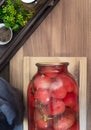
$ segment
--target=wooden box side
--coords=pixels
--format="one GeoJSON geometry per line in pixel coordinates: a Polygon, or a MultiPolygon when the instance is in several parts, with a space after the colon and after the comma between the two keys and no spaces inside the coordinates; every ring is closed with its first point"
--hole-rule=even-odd
{"type": "Polygon", "coordinates": [[[35,73],[36,73],[37,69],[37,67],[35,65],[36,63],[41,62],[68,62],[70,63],[69,67],[69,71],[72,73],[79,85],[79,101],[80,117],[80,130],[86,130],[86,114],[87,108],[86,97],[87,81],[87,58],[83,57],[69,57],[71,58],[67,57],[26,57],[24,58],[23,69],[23,88],[24,98],[26,109],[25,116],[24,120],[23,127],[24,130],[28,130],[28,126],[27,111],[27,90],[29,82],[32,78],[35,73]]]}

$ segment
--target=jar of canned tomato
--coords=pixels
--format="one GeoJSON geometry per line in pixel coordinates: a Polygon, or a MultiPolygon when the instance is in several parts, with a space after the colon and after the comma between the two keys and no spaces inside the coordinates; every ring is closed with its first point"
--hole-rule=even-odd
{"type": "Polygon", "coordinates": [[[29,84],[28,91],[28,130],[79,130],[79,91],[78,86],[74,78],[70,72],[69,74],[68,67],[69,63],[68,62],[65,62],[61,63],[37,63],[36,65],[38,69],[36,74],[34,76],[29,84]]]}

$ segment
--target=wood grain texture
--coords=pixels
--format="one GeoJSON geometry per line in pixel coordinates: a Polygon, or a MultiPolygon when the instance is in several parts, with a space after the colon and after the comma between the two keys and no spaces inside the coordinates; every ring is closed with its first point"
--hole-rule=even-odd
{"type": "MultiPolygon", "coordinates": [[[[85,58],[71,58],[63,57],[65,58],[61,57],[42,57],[44,58],[40,57],[39,58],[35,57],[26,57],[24,58],[23,75],[23,89],[25,102],[26,106],[26,111],[27,109],[27,93],[28,85],[30,81],[37,71],[37,68],[35,64],[42,61],[43,62],[69,62],[70,64],[68,68],[70,73],[72,73],[77,81],[79,85],[79,96],[80,114],[79,118],[80,116],[80,130],[86,130],[86,107],[87,109],[86,104],[87,103],[86,100],[87,95],[86,97],[87,92],[86,94],[87,86],[87,59],[85,58]]],[[[25,130],[28,130],[28,123],[27,116],[27,112],[26,112],[24,120],[24,124],[23,127],[24,125],[23,129],[25,130]]]]}
{"type": "Polygon", "coordinates": [[[19,52],[15,55],[14,59],[12,59],[10,66],[10,81],[12,81],[11,84],[22,91],[23,89],[22,85],[23,87],[23,48],[21,48],[19,52]]]}
{"type": "Polygon", "coordinates": [[[84,58],[80,60],[79,71],[79,87],[80,85],[79,92],[79,97],[80,111],[80,130],[84,130],[88,128],[86,127],[87,125],[87,114],[85,114],[87,111],[87,59],[84,58]]]}
{"type": "MultiPolygon", "coordinates": [[[[26,43],[22,48],[24,57],[25,56],[67,56],[71,57],[86,56],[88,59],[88,80],[87,85],[88,83],[87,90],[87,130],[91,130],[91,86],[91,61],[91,0],[60,0],[59,4],[54,9],[43,22],[33,34],[26,42],[26,43]]],[[[17,57],[16,59],[16,56],[12,59],[11,64],[12,66],[16,66],[17,69],[17,60],[21,59],[22,56],[21,56],[20,52],[18,52],[17,57]]],[[[12,79],[16,78],[15,79],[16,82],[19,82],[19,80],[17,76],[16,71],[13,69],[12,79]]],[[[13,80],[12,85],[14,82],[13,80]]]]}

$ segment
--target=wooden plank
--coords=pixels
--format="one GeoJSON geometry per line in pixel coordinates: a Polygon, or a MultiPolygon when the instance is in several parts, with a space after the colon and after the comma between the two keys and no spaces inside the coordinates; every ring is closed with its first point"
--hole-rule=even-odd
{"type": "Polygon", "coordinates": [[[30,61],[29,57],[25,58],[24,61],[23,66],[24,64],[23,68],[24,72],[23,70],[23,91],[25,106],[26,106],[25,109],[25,116],[24,120],[23,127],[24,130],[28,130],[28,126],[27,115],[27,92],[28,86],[30,79],[30,72],[29,74],[30,70],[30,61]]]}
{"type": "MultiPolygon", "coordinates": [[[[26,95],[28,85],[30,80],[31,80],[34,74],[36,73],[37,69],[35,65],[36,63],[41,62],[68,62],[70,63],[69,67],[69,71],[72,73],[79,84],[79,91],[80,89],[79,93],[80,97],[79,96],[80,102],[80,130],[86,130],[86,112],[87,108],[86,110],[87,105],[86,98],[87,82],[87,60],[86,58],[78,57],[80,58],[76,57],[77,58],[69,57],[71,58],[67,57],[25,57],[24,60],[24,64],[23,68],[24,72],[23,75],[23,79],[24,83],[23,86],[24,90],[23,88],[24,93],[25,103],[25,105],[27,101],[26,97],[27,99],[27,93],[26,95]]],[[[27,116],[25,116],[24,123],[24,130],[28,130],[28,123],[27,116]]]]}
{"type": "MultiPolygon", "coordinates": [[[[24,52],[24,56],[60,56],[58,57],[63,56],[73,57],[84,56],[88,57],[88,71],[87,76],[88,74],[87,101],[87,106],[88,110],[87,115],[87,130],[91,130],[91,0],[60,0],[60,1],[54,9],[49,15],[42,23],[33,34],[26,42],[23,47],[24,52]]],[[[13,58],[14,62],[12,62],[12,64],[17,65],[17,59],[15,58],[13,58]]],[[[22,56],[18,54],[17,58],[19,58],[22,56]]]]}
{"type": "Polygon", "coordinates": [[[81,126],[80,124],[80,130],[86,130],[86,126],[87,116],[86,111],[87,113],[87,60],[88,59],[84,58],[80,60],[80,64],[79,69],[80,69],[79,78],[79,86],[80,84],[79,91],[79,98],[80,112],[80,122],[81,126]]]}
{"type": "Polygon", "coordinates": [[[22,91],[23,91],[23,48],[21,48],[19,52],[15,55],[14,60],[12,58],[12,61],[10,63],[10,81],[11,85],[22,91]],[[20,55],[20,57],[17,56],[20,55]]]}
{"type": "MultiPolygon", "coordinates": [[[[23,47],[24,49],[24,56],[87,56],[88,58],[88,81],[87,94],[88,92],[87,99],[87,105],[88,109],[87,116],[87,130],[91,130],[91,87],[91,12],[91,0],[63,0],[59,2],[59,3],[56,7],[42,23],[29,39],[26,42],[23,47]]],[[[21,57],[20,56],[19,54],[17,58],[21,57]]],[[[16,64],[17,64],[17,62],[13,63],[16,64]]],[[[16,60],[16,61],[18,60],[14,59],[12,60],[16,60]]]]}

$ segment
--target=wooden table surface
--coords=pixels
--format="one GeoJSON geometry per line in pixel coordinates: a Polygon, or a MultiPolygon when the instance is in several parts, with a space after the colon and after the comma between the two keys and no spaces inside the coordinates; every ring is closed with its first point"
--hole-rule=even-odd
{"type": "Polygon", "coordinates": [[[21,65],[22,67],[22,58],[25,56],[58,56],[77,57],[86,56],[88,59],[88,76],[87,95],[87,130],[91,130],[91,84],[91,38],[91,0],[61,0],[55,8],[48,16],[33,34],[26,42],[25,44],[12,59],[10,65],[12,71],[12,75],[10,75],[11,83],[19,88],[21,85],[22,87],[22,82],[20,82],[18,78],[21,74],[19,68],[21,65]]]}

